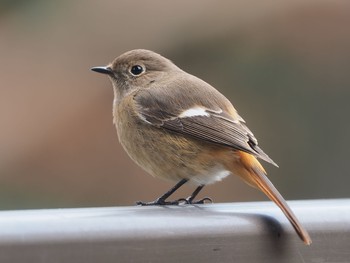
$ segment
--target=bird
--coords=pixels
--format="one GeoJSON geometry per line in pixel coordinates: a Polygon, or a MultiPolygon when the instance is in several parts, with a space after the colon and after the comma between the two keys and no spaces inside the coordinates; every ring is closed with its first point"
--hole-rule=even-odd
{"type": "Polygon", "coordinates": [[[136,49],[123,53],[106,66],[101,66],[90,68],[95,72],[107,75],[112,83],[114,93],[113,108],[113,122],[116,127],[119,141],[131,159],[153,177],[177,182],[172,188],[153,202],[136,202],[143,206],[156,205],[201,204],[212,199],[206,198],[196,201],[195,198],[204,186],[217,182],[232,174],[239,177],[249,185],[260,190],[281,209],[303,242],[308,245],[312,243],[311,238],[282,196],[266,176],[266,172],[258,159],[279,167],[258,145],[258,141],[232,104],[225,96],[212,86],[199,78],[184,71],[177,66],[170,60],[155,52],[143,49],[136,49]],[[168,201],[169,197],[186,182],[196,187],[192,194],[187,198],[183,198],[173,201],[168,201]]]}

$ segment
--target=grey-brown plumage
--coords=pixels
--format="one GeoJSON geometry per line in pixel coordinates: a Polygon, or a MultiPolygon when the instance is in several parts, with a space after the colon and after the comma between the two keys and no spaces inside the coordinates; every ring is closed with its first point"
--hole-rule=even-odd
{"type": "Polygon", "coordinates": [[[179,187],[187,181],[198,186],[187,202],[192,203],[194,198],[205,185],[219,181],[231,173],[239,176],[250,185],[261,190],[280,207],[305,243],[310,244],[311,240],[307,232],[301,225],[287,204],[277,190],[267,178],[264,169],[256,158],[261,159],[277,166],[259,147],[257,140],[227,98],[210,85],[198,78],[183,71],[167,59],[151,51],[145,50],[132,50],[121,55],[106,67],[98,67],[91,69],[108,75],[112,82],[115,95],[113,109],[114,122],[116,126],[120,142],[131,158],[149,173],[155,177],[171,180],[179,182],[176,186],[153,203],[140,203],[144,204],[170,204],[164,200],[179,187]]]}

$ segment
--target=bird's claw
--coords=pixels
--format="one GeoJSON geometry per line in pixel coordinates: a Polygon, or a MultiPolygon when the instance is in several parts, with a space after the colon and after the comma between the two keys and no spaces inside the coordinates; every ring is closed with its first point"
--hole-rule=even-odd
{"type": "Polygon", "coordinates": [[[172,201],[166,201],[162,199],[158,199],[152,202],[146,202],[138,201],[137,200],[136,205],[143,206],[154,206],[171,205],[179,205],[179,201],[178,200],[172,201]]]}
{"type": "Polygon", "coordinates": [[[181,198],[177,200],[179,203],[180,205],[180,203],[189,204],[205,204],[207,200],[208,202],[209,203],[213,203],[212,199],[208,197],[202,198],[204,199],[197,200],[193,200],[189,197],[190,198],[181,198]]]}
{"type": "Polygon", "coordinates": [[[166,201],[162,199],[158,199],[152,202],[146,202],[138,201],[137,200],[136,205],[143,206],[155,206],[172,205],[189,204],[193,205],[194,204],[205,204],[206,202],[211,203],[213,203],[212,199],[208,197],[206,197],[196,201],[192,200],[189,196],[189,198],[180,198],[174,201],[166,201]]]}

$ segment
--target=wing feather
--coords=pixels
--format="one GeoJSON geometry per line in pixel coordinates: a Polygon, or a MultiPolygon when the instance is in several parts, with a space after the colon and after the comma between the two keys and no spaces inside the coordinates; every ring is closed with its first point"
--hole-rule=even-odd
{"type": "Polygon", "coordinates": [[[158,128],[162,128],[166,130],[172,131],[185,136],[190,136],[197,139],[243,151],[249,153],[266,161],[276,166],[273,160],[258,147],[258,143],[252,132],[250,131],[241,117],[234,118],[226,111],[216,106],[211,109],[207,107],[195,105],[191,106],[194,108],[202,107],[207,114],[184,116],[181,113],[192,108],[186,105],[185,109],[179,101],[177,107],[171,107],[161,100],[159,96],[151,96],[148,91],[144,96],[139,94],[134,97],[137,107],[138,113],[141,119],[158,128]],[[172,108],[174,112],[170,112],[172,108]]]}

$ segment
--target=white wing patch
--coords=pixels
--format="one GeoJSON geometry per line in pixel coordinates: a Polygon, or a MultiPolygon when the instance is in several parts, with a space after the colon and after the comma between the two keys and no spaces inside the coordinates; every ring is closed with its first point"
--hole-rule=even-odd
{"type": "Polygon", "coordinates": [[[138,115],[140,119],[148,124],[152,124],[152,123],[148,121],[145,117],[146,116],[141,115],[143,114],[138,113],[137,115],[138,115]]]}
{"type": "Polygon", "coordinates": [[[208,117],[211,115],[205,110],[207,109],[197,106],[192,108],[191,108],[184,111],[177,117],[182,118],[191,117],[200,116],[204,116],[208,117]]]}

